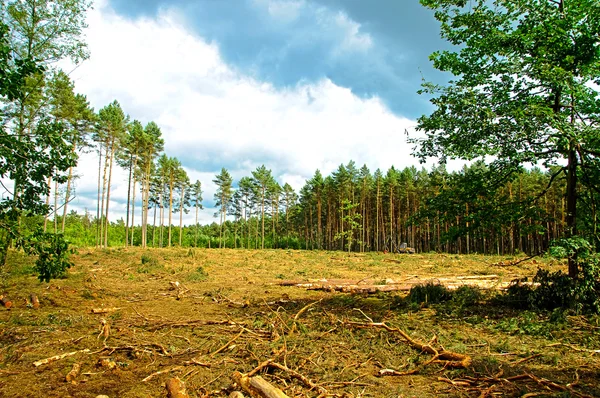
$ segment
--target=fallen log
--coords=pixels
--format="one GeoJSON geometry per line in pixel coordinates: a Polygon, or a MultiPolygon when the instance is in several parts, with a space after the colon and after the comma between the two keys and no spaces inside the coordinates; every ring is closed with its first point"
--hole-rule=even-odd
{"type": "Polygon", "coordinates": [[[91,351],[88,349],[84,349],[82,350],[76,351],[63,354],[57,355],[44,359],[37,361],[33,362],[33,366],[37,367],[59,360],[66,358],[70,356],[76,355],[80,353],[87,353],[91,351]]]}
{"type": "Polygon", "coordinates": [[[91,309],[91,313],[96,314],[103,314],[112,312],[117,311],[121,309],[120,307],[113,307],[109,308],[93,308],[91,309]]]}
{"type": "Polygon", "coordinates": [[[185,383],[177,377],[169,379],[166,383],[165,387],[167,391],[167,398],[188,398],[189,396],[186,390],[185,383]]]}
{"type": "Polygon", "coordinates": [[[245,398],[243,394],[242,393],[238,391],[233,391],[229,396],[229,398],[245,398]]]}
{"type": "Polygon", "coordinates": [[[272,385],[260,376],[249,377],[246,375],[236,371],[232,376],[233,380],[245,391],[253,398],[290,398],[282,390],[272,385]]]}

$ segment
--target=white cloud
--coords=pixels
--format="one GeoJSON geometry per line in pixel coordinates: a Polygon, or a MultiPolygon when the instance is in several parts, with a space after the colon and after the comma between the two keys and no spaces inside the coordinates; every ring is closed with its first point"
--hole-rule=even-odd
{"type": "MultiPolygon", "coordinates": [[[[378,97],[360,99],[347,88],[338,86],[327,79],[314,83],[304,82],[292,87],[278,88],[266,82],[259,81],[225,64],[217,46],[189,32],[178,22],[182,17],[172,10],[165,10],[155,19],[142,18],[131,21],[116,14],[107,6],[101,3],[90,13],[87,37],[92,57],[72,74],[78,91],[84,93],[98,110],[116,98],[131,117],[146,122],[154,119],[162,128],[167,155],[182,158],[192,181],[201,180],[205,191],[204,198],[211,201],[215,188],[211,181],[222,166],[228,167],[236,181],[264,162],[282,184],[288,182],[296,189],[318,169],[326,176],[340,165],[354,159],[359,167],[365,162],[372,170],[379,168],[385,171],[392,165],[401,168],[415,163],[403,131],[412,128],[416,122],[393,115],[378,97]],[[210,163],[213,169],[195,169],[195,164],[210,163]]],[[[115,167],[111,207],[112,219],[124,216],[127,191],[127,173],[115,167]]],[[[83,176],[78,182],[78,192],[95,192],[97,177],[97,158],[88,154],[81,162],[77,172],[83,176]]],[[[369,46],[370,38],[360,32],[360,27],[341,13],[335,23],[346,28],[349,49],[369,46]]],[[[202,222],[213,222],[214,209],[207,209],[202,214],[202,222]]],[[[73,204],[77,207],[89,206],[90,199],[81,197],[73,204]]],[[[185,218],[187,222],[193,221],[193,212],[185,218]]]]}

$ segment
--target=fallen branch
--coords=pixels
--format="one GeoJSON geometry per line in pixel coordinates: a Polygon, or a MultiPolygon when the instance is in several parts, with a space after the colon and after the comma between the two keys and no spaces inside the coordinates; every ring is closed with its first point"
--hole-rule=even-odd
{"type": "Polygon", "coordinates": [[[301,309],[296,314],[293,319],[294,322],[289,332],[290,335],[294,333],[295,332],[299,317],[311,307],[316,304],[322,301],[322,299],[317,301],[310,303],[306,305],[301,309]]]}
{"type": "Polygon", "coordinates": [[[213,365],[209,363],[205,363],[201,362],[194,358],[190,359],[192,360],[186,361],[183,363],[186,365],[195,365],[203,367],[209,368],[213,365]]]}
{"type": "Polygon", "coordinates": [[[63,354],[57,355],[44,359],[37,361],[33,363],[33,366],[37,367],[59,360],[82,353],[87,353],[91,350],[87,349],[83,349],[83,350],[76,351],[63,354]]]}
{"type": "Polygon", "coordinates": [[[482,384],[498,384],[507,382],[524,381],[532,381],[548,390],[564,392],[568,392],[575,396],[585,398],[591,398],[591,396],[580,393],[572,388],[572,386],[578,384],[578,374],[576,383],[568,384],[564,386],[544,378],[540,378],[530,373],[525,373],[518,375],[504,378],[492,377],[482,377],[478,378],[467,376],[453,380],[442,377],[438,377],[438,381],[446,382],[455,386],[468,387],[482,387],[482,384]]]}
{"type": "Polygon", "coordinates": [[[539,357],[543,354],[539,353],[538,353],[519,360],[512,363],[511,364],[511,365],[515,365],[523,363],[535,358],[539,357]]]}
{"type": "Polygon", "coordinates": [[[214,325],[228,325],[235,326],[240,324],[233,321],[226,320],[222,321],[216,321],[194,320],[184,321],[166,322],[153,326],[148,329],[150,331],[155,331],[163,328],[170,327],[170,328],[203,326],[214,325]]]}
{"type": "Polygon", "coordinates": [[[239,333],[239,334],[229,341],[224,345],[211,354],[210,357],[212,358],[217,354],[224,350],[228,347],[234,342],[242,335],[245,330],[243,327],[242,329],[239,333]]]}
{"type": "Polygon", "coordinates": [[[268,367],[275,368],[283,371],[289,374],[290,376],[299,380],[308,388],[317,390],[321,394],[326,394],[327,390],[321,386],[315,383],[311,380],[305,376],[296,371],[291,369],[284,365],[280,364],[276,362],[269,362],[268,367]]]}
{"type": "Polygon", "coordinates": [[[545,347],[550,347],[563,346],[571,349],[572,350],[579,352],[585,352],[595,354],[600,354],[600,350],[593,350],[581,348],[571,345],[563,343],[556,343],[548,345],[545,347]]]}
{"type": "Polygon", "coordinates": [[[142,382],[146,382],[159,375],[176,371],[182,370],[185,367],[183,366],[177,366],[175,367],[159,371],[156,372],[151,374],[143,379],[142,378],[142,382]]]}
{"type": "Polygon", "coordinates": [[[260,376],[249,377],[246,375],[236,371],[232,376],[233,379],[240,387],[254,398],[290,398],[282,390],[272,385],[260,376]]]}
{"type": "Polygon", "coordinates": [[[117,311],[121,309],[120,307],[113,307],[109,308],[92,308],[90,312],[93,314],[104,314],[117,311]]]}
{"type": "Polygon", "coordinates": [[[445,367],[458,368],[466,368],[470,366],[472,362],[472,358],[466,355],[446,350],[442,348],[437,350],[429,344],[424,344],[411,338],[410,336],[400,329],[395,327],[392,327],[382,322],[380,323],[372,322],[366,323],[347,321],[344,324],[360,328],[382,328],[388,331],[397,333],[411,346],[421,351],[434,355],[434,359],[425,363],[428,364],[434,362],[441,362],[445,367]]]}

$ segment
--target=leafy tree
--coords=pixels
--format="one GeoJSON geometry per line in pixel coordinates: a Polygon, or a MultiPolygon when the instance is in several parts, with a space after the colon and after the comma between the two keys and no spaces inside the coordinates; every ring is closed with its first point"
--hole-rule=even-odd
{"type": "MultiPolygon", "coordinates": [[[[60,123],[52,121],[42,115],[36,125],[31,127],[31,134],[21,134],[23,130],[11,130],[6,127],[6,121],[2,115],[0,134],[0,178],[13,180],[15,184],[11,193],[0,202],[0,225],[3,235],[3,242],[0,254],[0,266],[5,266],[7,252],[11,243],[16,239],[19,244],[24,245],[27,239],[20,229],[19,219],[25,212],[32,215],[44,214],[48,213],[48,206],[43,203],[40,198],[48,194],[47,178],[52,177],[62,182],[65,180],[64,172],[75,164],[72,148],[61,136],[62,128],[60,123]]],[[[0,98],[4,104],[22,103],[27,94],[26,86],[28,77],[34,74],[44,73],[44,67],[38,64],[30,57],[22,58],[18,55],[13,58],[14,51],[9,42],[10,33],[8,27],[0,21],[0,98]]]]}
{"type": "MultiPolygon", "coordinates": [[[[495,158],[491,165],[492,175],[502,179],[518,171],[523,164],[529,163],[558,168],[550,183],[560,176],[566,177],[567,219],[567,236],[577,235],[577,183],[590,184],[598,190],[598,181],[577,177],[597,173],[600,154],[600,103],[597,86],[600,81],[600,3],[595,0],[474,0],[468,3],[464,0],[420,0],[423,5],[434,10],[436,19],[441,22],[441,35],[458,49],[434,52],[431,57],[436,68],[454,75],[455,79],[447,85],[425,84],[422,93],[433,95],[431,101],[436,109],[432,114],[419,119],[418,130],[425,132],[425,138],[412,141],[420,145],[417,155],[422,159],[429,157],[474,159],[495,158]]],[[[578,268],[575,257],[569,257],[569,275],[577,276],[578,268]]]]}

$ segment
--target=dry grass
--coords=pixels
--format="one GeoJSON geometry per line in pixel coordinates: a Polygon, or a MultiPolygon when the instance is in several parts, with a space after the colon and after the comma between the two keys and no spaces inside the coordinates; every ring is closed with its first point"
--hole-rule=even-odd
{"type": "MultiPolygon", "coordinates": [[[[28,269],[30,260],[13,253],[1,293],[13,299],[13,309],[0,311],[0,397],[94,397],[100,393],[113,397],[165,397],[164,382],[175,374],[185,381],[192,397],[226,397],[232,390],[232,372],[247,373],[269,358],[302,374],[334,396],[358,397],[449,396],[480,396],[484,393],[517,396],[533,392],[552,393],[545,384],[529,380],[489,383],[481,379],[469,386],[443,381],[472,377],[506,377],[526,373],[551,380],[561,386],[580,380],[572,386],[572,392],[600,396],[600,355],[585,350],[600,349],[598,318],[520,312],[499,306],[477,305],[466,308],[408,305],[400,293],[382,293],[366,296],[314,291],[276,285],[282,280],[338,279],[369,280],[401,279],[413,275],[428,279],[462,275],[497,275],[504,281],[534,274],[538,266],[557,268],[565,266],[532,260],[513,266],[492,265],[510,259],[490,256],[358,254],[272,250],[109,249],[105,250],[79,250],[68,278],[41,285],[28,269]],[[350,329],[343,321],[366,321],[366,317],[398,327],[424,343],[436,336],[443,348],[472,356],[474,365],[468,369],[445,369],[434,363],[409,376],[377,377],[379,370],[387,368],[403,371],[414,369],[431,357],[406,345],[400,337],[382,329],[350,329]],[[33,362],[59,354],[86,349],[90,350],[36,368],[33,362]],[[75,363],[81,364],[81,373],[72,384],[64,380],[75,363]],[[41,306],[37,311],[25,305],[30,293],[39,295],[41,306]],[[102,318],[111,326],[105,343],[101,330],[102,318]],[[91,308],[120,308],[104,314],[92,314],[91,308]],[[147,381],[141,381],[157,371],[170,371],[153,376],[147,381]],[[180,289],[171,290],[174,281],[180,282],[180,289]]],[[[294,397],[319,397],[318,388],[310,389],[284,371],[270,368],[262,376],[294,397]]]]}

